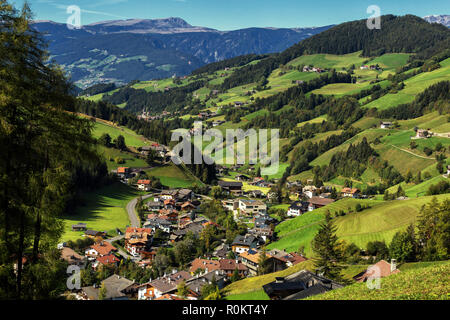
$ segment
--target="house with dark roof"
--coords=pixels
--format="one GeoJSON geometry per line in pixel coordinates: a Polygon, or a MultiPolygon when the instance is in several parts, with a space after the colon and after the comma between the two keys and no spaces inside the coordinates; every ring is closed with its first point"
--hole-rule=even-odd
{"type": "Polygon", "coordinates": [[[218,184],[225,192],[236,194],[242,194],[242,190],[243,186],[242,182],[226,181],[219,181],[218,184]]]}
{"type": "Polygon", "coordinates": [[[171,294],[177,292],[177,287],[181,282],[186,281],[185,282],[193,278],[189,272],[183,271],[174,271],[171,275],[164,275],[164,276],[144,284],[138,287],[138,300],[153,300],[157,299],[166,294],[171,294]]]}
{"type": "Polygon", "coordinates": [[[72,225],[72,231],[86,231],[87,229],[87,224],[85,223],[77,223],[79,224],[72,225]]]}
{"type": "Polygon", "coordinates": [[[224,271],[216,270],[211,272],[207,272],[203,274],[198,274],[192,279],[186,281],[186,285],[189,290],[194,294],[192,295],[199,297],[201,293],[203,287],[214,282],[215,282],[219,289],[224,288],[226,280],[227,280],[227,276],[224,271]]]}
{"type": "Polygon", "coordinates": [[[275,281],[263,286],[265,293],[269,296],[271,300],[297,300],[306,298],[318,294],[343,287],[343,285],[313,273],[307,270],[302,270],[285,278],[277,277],[275,281]]]}
{"type": "Polygon", "coordinates": [[[84,232],[85,236],[95,239],[93,238],[101,237],[105,237],[107,232],[103,231],[87,230],[84,232]]]}
{"type": "MultiPolygon", "coordinates": [[[[131,289],[135,282],[117,275],[113,275],[101,282],[106,289],[106,293],[105,300],[128,300],[131,295],[131,289]]],[[[100,288],[97,286],[91,286],[87,287],[83,287],[81,292],[79,295],[82,299],[87,300],[98,300],[99,298],[100,288]]]]}
{"type": "Polygon", "coordinates": [[[292,203],[287,212],[287,215],[291,217],[295,217],[299,216],[308,211],[309,203],[310,202],[301,201],[297,201],[293,203],[292,203]]]}

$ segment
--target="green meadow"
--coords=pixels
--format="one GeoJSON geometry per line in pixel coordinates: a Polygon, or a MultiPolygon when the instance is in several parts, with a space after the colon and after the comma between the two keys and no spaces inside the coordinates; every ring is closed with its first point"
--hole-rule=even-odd
{"type": "Polygon", "coordinates": [[[116,228],[122,229],[129,224],[129,219],[126,210],[126,205],[133,199],[141,195],[137,191],[121,183],[115,183],[115,184],[103,187],[99,189],[86,192],[82,195],[82,198],[73,214],[67,214],[61,217],[64,224],[64,233],[62,237],[62,241],[75,240],[83,237],[83,232],[72,231],[71,226],[78,223],[86,223],[89,230],[105,231],[110,235],[116,235],[116,228]]]}

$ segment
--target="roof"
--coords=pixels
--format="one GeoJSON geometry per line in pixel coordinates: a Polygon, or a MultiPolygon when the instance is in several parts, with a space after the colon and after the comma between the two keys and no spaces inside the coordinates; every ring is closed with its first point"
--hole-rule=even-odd
{"type": "Polygon", "coordinates": [[[184,300],[184,299],[173,294],[165,294],[160,297],[154,300],[184,300]]]}
{"type": "Polygon", "coordinates": [[[189,272],[184,271],[180,271],[170,275],[156,279],[152,281],[148,284],[158,290],[162,293],[167,293],[171,291],[176,290],[178,284],[184,281],[191,279],[192,277],[189,272]]]}
{"type": "Polygon", "coordinates": [[[298,272],[288,276],[285,278],[277,278],[277,280],[263,286],[265,293],[270,296],[276,296],[283,299],[287,299],[291,300],[294,295],[299,297],[298,299],[304,298],[316,294],[326,291],[343,287],[343,285],[326,278],[317,275],[307,270],[302,270],[298,272]],[[303,291],[303,295],[299,293],[303,291]]]}
{"type": "MultiPolygon", "coordinates": [[[[252,250],[248,250],[250,251],[240,253],[240,256],[245,259],[257,264],[259,263],[260,257],[260,252],[252,250]]],[[[265,257],[270,258],[270,257],[267,253],[265,257]]]]}
{"type": "Polygon", "coordinates": [[[218,185],[223,188],[236,187],[241,187],[243,186],[242,182],[226,181],[220,181],[219,180],[218,185]]]}
{"type": "Polygon", "coordinates": [[[208,271],[212,271],[220,269],[220,265],[219,261],[215,260],[211,260],[196,258],[191,264],[190,272],[194,273],[195,272],[199,269],[206,270],[204,269],[208,269],[208,271]]]}
{"type": "Polygon", "coordinates": [[[240,271],[245,271],[249,269],[244,265],[245,264],[240,263],[235,260],[231,259],[223,259],[219,261],[220,267],[221,270],[228,271],[233,271],[236,269],[238,269],[240,271]]]}
{"type": "Polygon", "coordinates": [[[108,255],[102,256],[101,256],[96,259],[98,262],[104,265],[116,263],[120,261],[117,257],[111,254],[108,255]]]}
{"type": "Polygon", "coordinates": [[[302,256],[297,254],[298,253],[288,253],[284,251],[276,249],[274,249],[270,251],[269,250],[268,254],[276,259],[277,259],[286,263],[290,262],[294,265],[307,260],[307,259],[302,256]]]}
{"type": "Polygon", "coordinates": [[[382,260],[377,263],[376,264],[371,266],[360,276],[355,277],[355,280],[359,282],[363,282],[367,280],[371,275],[376,275],[380,277],[386,277],[391,275],[392,274],[396,274],[400,272],[400,270],[396,269],[395,270],[391,272],[391,264],[384,260],[382,260]]]}
{"type": "Polygon", "coordinates": [[[305,299],[305,298],[324,293],[333,289],[324,285],[320,283],[317,284],[304,290],[302,290],[287,297],[283,298],[283,300],[296,300],[305,299]]]}
{"type": "Polygon", "coordinates": [[[84,256],[82,256],[76,252],[72,249],[67,247],[63,247],[61,250],[61,258],[69,263],[77,262],[84,259],[84,256]]]}
{"type": "Polygon", "coordinates": [[[295,201],[297,202],[292,203],[289,208],[289,209],[296,210],[300,210],[308,206],[310,204],[307,202],[295,201]]]}
{"type": "Polygon", "coordinates": [[[92,236],[96,236],[100,234],[102,234],[105,232],[90,230],[86,230],[84,233],[84,234],[92,236]]]}
{"type": "Polygon", "coordinates": [[[334,202],[334,200],[332,199],[316,197],[312,197],[312,198],[308,200],[309,203],[313,205],[318,205],[325,206],[329,204],[334,202]]]}
{"type": "Polygon", "coordinates": [[[87,224],[85,223],[80,223],[72,225],[72,227],[86,228],[87,226],[87,224]]]}
{"type": "Polygon", "coordinates": [[[360,191],[358,190],[360,189],[355,188],[351,189],[353,188],[349,188],[347,187],[342,189],[342,193],[347,193],[354,194],[360,191]]]}
{"type": "Polygon", "coordinates": [[[257,200],[241,200],[239,201],[243,203],[243,204],[247,206],[247,205],[258,206],[266,206],[266,205],[263,201],[257,200]]]}
{"type": "Polygon", "coordinates": [[[250,236],[245,236],[237,235],[232,244],[232,246],[246,246],[250,247],[251,246],[255,243],[257,239],[253,236],[249,235],[250,236]]]}
{"type": "Polygon", "coordinates": [[[95,244],[91,246],[90,247],[90,248],[95,250],[101,256],[108,255],[112,252],[118,251],[117,250],[117,248],[116,248],[111,244],[110,243],[105,241],[101,241],[101,242],[95,244]]]}
{"type": "Polygon", "coordinates": [[[151,181],[149,180],[138,180],[137,184],[150,185],[151,183],[151,181]]]}
{"type": "MultiPolygon", "coordinates": [[[[113,275],[102,282],[106,289],[106,299],[121,298],[127,296],[122,292],[129,287],[134,284],[134,282],[125,278],[121,277],[117,275],[113,275]]],[[[94,299],[98,299],[99,289],[92,286],[82,288],[84,292],[88,295],[89,298],[94,299]]]]}

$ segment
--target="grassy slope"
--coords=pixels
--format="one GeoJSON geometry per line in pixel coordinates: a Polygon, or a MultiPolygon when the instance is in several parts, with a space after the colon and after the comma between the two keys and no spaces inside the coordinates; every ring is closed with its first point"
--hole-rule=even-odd
{"type": "Polygon", "coordinates": [[[391,93],[371,102],[364,106],[366,108],[376,108],[381,110],[393,107],[403,103],[408,103],[413,101],[416,95],[424,91],[428,87],[438,82],[446,80],[450,80],[450,58],[441,62],[441,68],[433,71],[420,74],[405,81],[404,80],[405,88],[397,93],[391,93]]]}
{"type": "Polygon", "coordinates": [[[192,179],[185,173],[180,169],[174,165],[167,165],[169,166],[160,167],[148,170],[147,173],[149,176],[153,176],[159,178],[164,186],[171,188],[180,188],[191,187],[195,181],[192,179]]]}
{"type": "MultiPolygon", "coordinates": [[[[371,208],[358,213],[350,213],[343,217],[334,219],[337,230],[338,238],[353,242],[360,247],[365,247],[368,241],[383,240],[389,243],[396,232],[405,228],[410,224],[415,222],[422,206],[430,201],[432,197],[422,197],[420,198],[403,201],[385,201],[344,199],[323,208],[304,214],[304,215],[282,223],[276,227],[280,239],[267,247],[271,249],[273,248],[284,249],[287,251],[296,251],[301,245],[305,246],[305,254],[311,255],[312,251],[310,246],[311,242],[318,230],[320,225],[323,221],[326,210],[329,210],[332,214],[337,211],[342,210],[349,212],[348,207],[354,208],[357,202],[371,206],[371,208]]],[[[449,195],[441,195],[436,197],[441,201],[449,195]]]]}
{"type": "Polygon", "coordinates": [[[126,145],[134,147],[141,147],[150,143],[148,140],[142,136],[138,135],[131,130],[127,128],[111,126],[101,122],[96,122],[93,132],[93,136],[98,139],[102,134],[106,133],[110,135],[113,141],[120,135],[124,136],[126,145]]]}
{"type": "Polygon", "coordinates": [[[382,279],[380,285],[380,289],[372,290],[368,288],[366,283],[359,283],[347,287],[309,298],[311,300],[448,300],[449,296],[448,289],[450,285],[450,262],[444,263],[421,268],[405,270],[397,274],[382,279]]]}

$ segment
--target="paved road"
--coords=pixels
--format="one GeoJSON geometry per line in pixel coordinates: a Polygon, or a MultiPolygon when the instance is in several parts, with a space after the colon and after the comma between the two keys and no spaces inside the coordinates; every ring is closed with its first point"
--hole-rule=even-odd
{"type": "MultiPolygon", "coordinates": [[[[135,198],[127,204],[126,208],[129,218],[131,225],[131,227],[135,227],[136,228],[140,227],[140,223],[135,208],[137,204],[137,202],[139,198],[135,198]]],[[[149,198],[153,196],[153,194],[149,194],[149,195],[142,196],[143,201],[144,200],[149,198]]]]}

